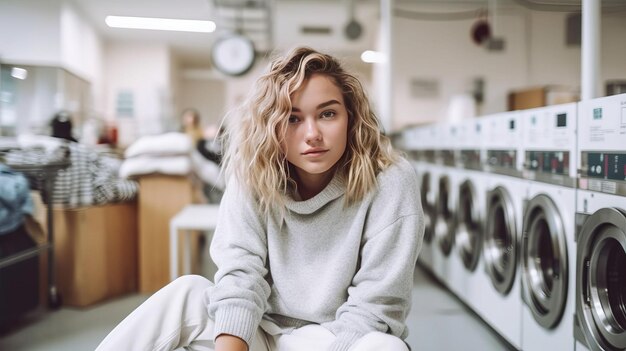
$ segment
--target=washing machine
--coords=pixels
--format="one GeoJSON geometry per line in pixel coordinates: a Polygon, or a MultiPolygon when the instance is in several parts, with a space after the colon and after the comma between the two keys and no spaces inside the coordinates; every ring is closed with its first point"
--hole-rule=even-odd
{"type": "Polygon", "coordinates": [[[444,146],[439,150],[439,163],[438,176],[436,182],[436,217],[434,231],[436,246],[435,257],[441,261],[445,270],[441,280],[449,289],[454,294],[461,297],[463,288],[461,276],[463,272],[460,261],[457,256],[453,254],[454,241],[455,237],[456,213],[457,208],[456,201],[457,191],[462,174],[461,170],[456,168],[456,162],[459,138],[458,124],[440,123],[439,128],[439,134],[444,146]]]}
{"type": "Polygon", "coordinates": [[[521,318],[522,310],[521,287],[521,275],[519,271],[519,254],[521,250],[521,238],[523,211],[523,204],[527,196],[528,182],[522,178],[523,153],[522,132],[522,121],[520,112],[509,112],[482,117],[485,134],[484,151],[486,155],[484,168],[489,173],[485,175],[487,181],[485,229],[483,234],[483,254],[485,271],[491,283],[491,288],[484,291],[480,302],[483,319],[515,348],[521,349],[521,318]]]}
{"type": "Polygon", "coordinates": [[[432,238],[430,244],[431,261],[432,273],[437,280],[444,285],[448,287],[448,270],[449,266],[447,256],[442,249],[442,243],[438,233],[441,235],[442,230],[446,229],[453,224],[451,215],[446,213],[448,206],[450,189],[449,180],[445,172],[445,167],[441,164],[441,160],[436,157],[436,163],[430,166],[429,170],[432,205],[433,225],[432,238]]]}
{"type": "Polygon", "coordinates": [[[576,323],[574,333],[576,341],[576,350],[626,350],[626,94],[579,102],[578,123],[579,179],[576,208],[577,231],[576,236],[577,247],[576,268],[576,323]]]}
{"type": "Polygon", "coordinates": [[[449,206],[448,206],[450,195],[450,182],[446,172],[449,155],[448,146],[449,139],[442,124],[434,124],[429,126],[428,137],[434,152],[433,163],[429,164],[430,184],[430,190],[433,221],[431,243],[430,241],[431,262],[432,272],[435,278],[443,284],[447,286],[448,268],[449,266],[445,252],[445,244],[442,240],[442,233],[447,233],[447,231],[453,224],[453,218],[452,214],[448,212],[449,206]]]}
{"type": "Polygon", "coordinates": [[[462,260],[456,251],[456,233],[459,204],[459,190],[464,179],[465,171],[461,165],[461,145],[467,144],[466,124],[458,122],[451,124],[441,124],[442,140],[446,140],[446,147],[442,152],[442,159],[443,167],[438,183],[437,219],[435,229],[435,236],[442,255],[442,259],[446,259],[446,275],[444,280],[450,291],[467,305],[467,279],[466,270],[462,260]]]}
{"type": "Polygon", "coordinates": [[[433,266],[432,251],[434,231],[435,211],[435,197],[432,185],[432,167],[434,167],[435,157],[435,151],[433,144],[436,134],[435,125],[425,125],[410,128],[405,131],[403,138],[403,146],[409,159],[417,173],[420,185],[420,195],[424,216],[425,226],[423,244],[418,259],[420,265],[435,276],[433,266]]]}
{"type": "Polygon", "coordinates": [[[484,174],[481,169],[482,165],[481,152],[483,138],[481,126],[477,119],[470,119],[462,122],[458,127],[458,146],[457,169],[461,172],[456,193],[456,213],[454,239],[453,258],[451,264],[455,265],[451,272],[459,293],[457,294],[465,303],[469,307],[480,315],[484,314],[479,303],[483,298],[484,291],[491,288],[491,284],[485,272],[482,251],[485,210],[485,200],[487,189],[484,174]]]}
{"type": "Polygon", "coordinates": [[[577,107],[576,103],[570,103],[523,111],[523,138],[525,147],[524,168],[524,176],[529,182],[522,227],[521,266],[523,302],[522,317],[522,349],[526,351],[555,350],[574,350],[573,330],[575,307],[575,262],[576,258],[575,227],[577,163],[576,137],[577,107]]]}

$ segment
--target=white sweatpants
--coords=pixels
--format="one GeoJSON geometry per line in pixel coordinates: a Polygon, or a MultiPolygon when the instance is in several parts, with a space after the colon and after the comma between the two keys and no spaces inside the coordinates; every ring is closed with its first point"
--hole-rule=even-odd
{"type": "MultiPolygon", "coordinates": [[[[194,275],[187,275],[177,279],[154,294],[128,316],[101,342],[96,351],[118,351],[129,350],[136,351],[173,350],[183,347],[189,350],[214,351],[213,335],[214,321],[210,319],[207,312],[208,298],[206,291],[212,284],[207,278],[194,275]]],[[[249,351],[321,351],[327,349],[336,336],[319,325],[312,324],[295,330],[289,334],[281,334],[273,336],[258,328],[249,351]]],[[[394,336],[378,332],[372,332],[360,338],[350,350],[355,351],[409,351],[402,340],[394,336]]]]}

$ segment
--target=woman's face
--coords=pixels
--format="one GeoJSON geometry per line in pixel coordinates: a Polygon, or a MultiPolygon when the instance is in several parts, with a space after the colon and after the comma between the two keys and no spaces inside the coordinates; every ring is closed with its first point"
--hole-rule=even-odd
{"type": "Polygon", "coordinates": [[[188,127],[192,127],[196,125],[197,124],[196,119],[197,119],[193,112],[185,112],[183,116],[183,122],[184,126],[188,127]]]}
{"type": "Polygon", "coordinates": [[[348,115],[341,91],[329,77],[321,74],[313,74],[291,97],[292,111],[288,124],[284,146],[286,153],[286,158],[295,168],[299,181],[303,182],[305,186],[313,186],[327,179],[334,166],[342,156],[346,148],[348,127],[348,115]]]}

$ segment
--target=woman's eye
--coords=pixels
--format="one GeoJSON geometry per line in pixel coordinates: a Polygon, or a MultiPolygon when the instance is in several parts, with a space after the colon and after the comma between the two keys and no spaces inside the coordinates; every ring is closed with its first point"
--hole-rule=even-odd
{"type": "Polygon", "coordinates": [[[326,111],[322,113],[322,118],[330,118],[334,117],[336,113],[333,111],[326,111]]]}
{"type": "Polygon", "coordinates": [[[299,118],[297,116],[291,115],[288,120],[289,124],[293,124],[299,122],[299,118]]]}

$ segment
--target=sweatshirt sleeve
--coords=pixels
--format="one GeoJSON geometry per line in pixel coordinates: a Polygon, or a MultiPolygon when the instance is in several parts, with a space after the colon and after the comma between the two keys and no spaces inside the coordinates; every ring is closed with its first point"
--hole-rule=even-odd
{"type": "Polygon", "coordinates": [[[385,225],[380,229],[364,234],[363,242],[360,254],[360,265],[348,290],[348,299],[337,311],[335,320],[322,325],[337,335],[336,339],[329,349],[331,351],[341,351],[348,350],[356,340],[368,333],[376,331],[391,334],[400,338],[405,338],[408,332],[405,325],[405,321],[410,309],[414,270],[418,254],[421,247],[424,228],[422,207],[420,203],[418,186],[411,181],[399,187],[401,194],[397,190],[390,193],[383,191],[378,195],[387,194],[384,198],[370,215],[379,219],[386,218],[394,222],[385,225]],[[396,193],[397,197],[387,195],[396,193]]]}
{"type": "Polygon", "coordinates": [[[219,221],[214,234],[210,249],[211,256],[218,268],[215,278],[215,286],[210,289],[208,311],[211,318],[215,321],[214,338],[222,334],[229,334],[243,339],[249,346],[256,331],[263,314],[268,308],[267,300],[270,293],[270,286],[265,278],[268,272],[266,267],[267,249],[266,230],[256,204],[250,196],[244,194],[243,190],[233,183],[228,186],[225,192],[220,205],[219,221]]]}

